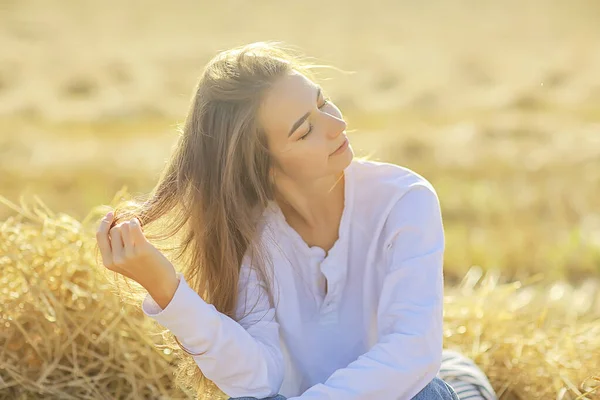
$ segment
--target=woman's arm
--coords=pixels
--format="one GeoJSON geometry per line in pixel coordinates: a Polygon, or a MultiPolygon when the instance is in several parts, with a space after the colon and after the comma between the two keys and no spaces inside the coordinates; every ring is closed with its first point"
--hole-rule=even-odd
{"type": "Polygon", "coordinates": [[[144,313],[158,322],[173,333],[183,347],[194,354],[193,358],[205,376],[212,381],[227,395],[231,397],[251,396],[261,398],[277,395],[283,381],[284,367],[283,358],[279,344],[279,325],[275,318],[275,310],[269,306],[266,294],[259,286],[255,272],[243,264],[240,274],[238,315],[244,315],[244,303],[251,312],[238,322],[221,313],[211,304],[206,303],[187,283],[182,274],[178,273],[179,285],[172,299],[163,311],[148,293],[142,304],[144,313]]]}
{"type": "Polygon", "coordinates": [[[392,209],[384,228],[387,272],[380,297],[378,312],[378,343],[345,368],[335,371],[325,383],[312,386],[300,396],[287,400],[361,400],[386,399],[409,400],[421,391],[437,374],[441,364],[443,337],[443,257],[445,242],[438,198],[433,188],[425,183],[420,183],[411,187],[392,209]]]}

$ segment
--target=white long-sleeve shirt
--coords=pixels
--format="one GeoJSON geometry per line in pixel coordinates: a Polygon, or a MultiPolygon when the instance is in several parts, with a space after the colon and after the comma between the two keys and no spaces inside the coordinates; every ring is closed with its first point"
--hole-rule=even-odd
{"type": "Polygon", "coordinates": [[[356,159],[345,169],[345,203],[339,229],[339,238],[327,254],[322,248],[308,246],[297,232],[289,226],[276,203],[272,202],[264,213],[261,237],[267,245],[273,261],[275,307],[270,308],[263,289],[259,289],[255,273],[245,261],[241,267],[238,312],[244,311],[245,299],[253,311],[239,323],[219,312],[189,287],[182,274],[178,273],[180,283],[172,300],[163,311],[148,294],[142,304],[143,311],[173,333],[187,349],[195,353],[206,352],[193,358],[205,375],[230,397],[250,396],[260,398],[281,394],[289,399],[318,400],[409,400],[422,390],[438,373],[441,363],[443,336],[443,256],[445,244],[439,201],[435,190],[427,180],[409,169],[392,164],[356,159]]]}

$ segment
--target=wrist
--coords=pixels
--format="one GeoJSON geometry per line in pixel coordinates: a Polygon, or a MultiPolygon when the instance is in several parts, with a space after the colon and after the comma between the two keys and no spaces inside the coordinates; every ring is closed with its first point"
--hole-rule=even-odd
{"type": "Polygon", "coordinates": [[[159,306],[164,310],[172,300],[178,288],[180,281],[176,274],[167,279],[163,279],[160,284],[156,287],[151,288],[147,290],[150,295],[159,306]]]}

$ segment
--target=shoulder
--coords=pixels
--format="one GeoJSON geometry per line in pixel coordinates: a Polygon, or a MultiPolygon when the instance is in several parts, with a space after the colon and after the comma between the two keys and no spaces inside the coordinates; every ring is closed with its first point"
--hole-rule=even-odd
{"type": "Polygon", "coordinates": [[[358,212],[357,216],[363,216],[362,220],[377,224],[371,227],[370,232],[379,232],[384,243],[388,243],[401,232],[413,232],[409,235],[417,237],[426,231],[428,235],[443,236],[443,229],[441,217],[441,210],[438,195],[432,183],[420,174],[406,167],[390,163],[359,159],[353,161],[352,170],[355,185],[354,199],[358,212]]]}
{"type": "Polygon", "coordinates": [[[433,190],[432,184],[424,177],[418,173],[406,167],[391,163],[359,159],[352,160],[352,167],[356,177],[356,183],[358,188],[370,189],[391,190],[397,192],[401,192],[409,190],[412,186],[419,185],[426,186],[433,190]]]}
{"type": "Polygon", "coordinates": [[[371,208],[376,207],[380,212],[387,213],[391,212],[393,208],[405,207],[419,202],[423,198],[429,198],[437,203],[438,199],[437,193],[431,182],[418,173],[406,167],[390,163],[368,160],[354,159],[352,167],[355,188],[354,193],[355,201],[360,205],[371,208]]]}

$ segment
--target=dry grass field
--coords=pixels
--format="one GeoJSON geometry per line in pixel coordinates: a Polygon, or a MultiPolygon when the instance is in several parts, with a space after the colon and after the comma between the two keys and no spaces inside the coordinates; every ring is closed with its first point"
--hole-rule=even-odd
{"type": "MultiPolygon", "coordinates": [[[[256,1],[114,1],[0,0],[0,194],[5,200],[0,203],[0,269],[0,316],[12,327],[21,313],[7,314],[8,304],[20,305],[26,299],[13,293],[12,278],[36,275],[36,257],[48,257],[66,272],[69,251],[59,243],[79,243],[85,249],[92,235],[94,207],[108,205],[123,185],[133,194],[150,192],[177,136],[176,126],[183,121],[194,85],[205,63],[219,50],[259,40],[280,40],[299,48],[319,63],[333,65],[351,73],[324,70],[321,84],[344,113],[349,125],[349,136],[356,154],[406,166],[427,177],[438,190],[443,210],[447,240],[445,272],[448,288],[448,343],[462,349],[484,365],[502,398],[537,399],[575,399],[584,377],[600,375],[600,57],[600,2],[592,0],[466,1],[308,1],[298,2],[256,1]],[[49,219],[68,225],[63,242],[60,228],[49,233],[43,217],[21,218],[11,204],[18,204],[22,195],[30,203],[36,194],[56,214],[49,219]],[[537,344],[567,336],[565,329],[540,323],[546,313],[571,329],[589,328],[578,346],[541,347],[537,344]],[[490,341],[485,349],[475,349],[470,315],[494,316],[485,323],[490,341]],[[474,271],[489,272],[490,293],[463,287],[473,284],[474,271]],[[540,359],[556,350],[576,359],[556,362],[551,369],[540,359]],[[540,283],[536,292],[513,293],[509,282],[540,283]],[[482,297],[512,313],[502,320],[494,308],[476,309],[482,297]],[[536,348],[539,353],[516,352],[504,360],[504,354],[518,348],[536,348]],[[552,379],[537,371],[556,371],[552,379]],[[530,308],[520,315],[514,311],[526,305],[530,308]],[[499,345],[500,333],[511,340],[499,345]],[[582,313],[568,313],[572,307],[581,307],[582,313]],[[523,381],[512,381],[517,370],[523,381]]],[[[9,369],[12,334],[24,335],[22,330],[7,329],[0,336],[0,398],[35,398],[33,378],[14,381],[18,369],[9,369]]],[[[62,398],[98,398],[91,393],[62,398]]],[[[104,290],[102,284],[89,285],[88,290],[104,290]]],[[[91,266],[89,255],[76,261],[91,266]]]]}

